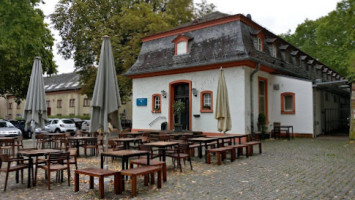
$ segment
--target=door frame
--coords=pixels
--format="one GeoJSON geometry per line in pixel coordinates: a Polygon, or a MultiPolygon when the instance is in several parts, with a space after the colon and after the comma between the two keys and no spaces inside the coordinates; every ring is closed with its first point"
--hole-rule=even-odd
{"type": "Polygon", "coordinates": [[[168,126],[169,130],[173,130],[174,128],[174,113],[173,109],[174,99],[175,94],[174,93],[174,88],[176,85],[183,84],[188,84],[189,86],[189,116],[189,130],[192,130],[192,92],[191,94],[192,88],[192,81],[188,80],[175,80],[177,81],[170,82],[169,85],[169,101],[168,126]]]}

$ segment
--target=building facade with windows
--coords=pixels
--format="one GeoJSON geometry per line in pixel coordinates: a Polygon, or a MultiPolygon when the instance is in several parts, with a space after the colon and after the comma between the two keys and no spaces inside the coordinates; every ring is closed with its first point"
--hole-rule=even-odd
{"type": "Polygon", "coordinates": [[[339,129],[345,121],[333,119],[330,115],[343,119],[347,111],[342,112],[342,106],[349,105],[349,93],[347,88],[338,87],[348,83],[341,75],[253,21],[250,17],[246,17],[240,14],[231,15],[215,12],[168,31],[145,37],[137,61],[125,74],[133,80],[133,130],[149,130],[160,129],[161,123],[168,122],[168,129],[173,130],[176,119],[173,106],[174,102],[181,101],[185,104],[186,110],[180,118],[184,130],[202,131],[206,133],[218,133],[216,120],[214,116],[219,70],[223,68],[227,85],[232,123],[232,130],[227,133],[245,134],[257,131],[257,119],[260,112],[265,115],[269,132],[272,128],[273,122],[279,122],[283,125],[292,125],[297,136],[314,137],[327,131],[333,131],[339,129]]]}
{"type": "MultiPolygon", "coordinates": [[[[54,76],[48,77],[44,77],[44,86],[46,95],[47,113],[49,117],[74,116],[90,116],[90,99],[85,95],[79,93],[81,87],[79,83],[79,74],[75,73],[62,74],[54,76]]],[[[5,112],[1,111],[0,117],[10,119],[23,118],[25,101],[24,99],[20,104],[16,104],[14,96],[8,95],[7,98],[7,108],[6,105],[6,98],[0,99],[1,107],[5,112]]],[[[121,117],[124,119],[131,119],[131,102],[123,102],[120,109],[121,117]]]]}

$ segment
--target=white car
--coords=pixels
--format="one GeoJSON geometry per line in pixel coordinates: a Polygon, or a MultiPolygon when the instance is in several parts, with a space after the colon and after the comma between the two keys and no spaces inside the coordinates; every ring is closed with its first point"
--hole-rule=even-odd
{"type": "Polygon", "coordinates": [[[1,120],[0,123],[0,137],[11,137],[22,136],[22,134],[21,130],[17,128],[12,124],[9,122],[1,120]]]}
{"type": "Polygon", "coordinates": [[[81,126],[81,130],[84,131],[89,131],[90,125],[90,120],[84,120],[84,121],[81,126]]]}
{"type": "Polygon", "coordinates": [[[74,122],[70,119],[50,119],[50,123],[46,126],[46,129],[50,132],[62,133],[67,132],[76,132],[77,129],[74,122]]]}

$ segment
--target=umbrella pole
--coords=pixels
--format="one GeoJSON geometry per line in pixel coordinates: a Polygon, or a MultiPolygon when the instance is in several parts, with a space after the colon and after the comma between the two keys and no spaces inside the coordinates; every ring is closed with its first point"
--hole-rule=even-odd
{"type": "Polygon", "coordinates": [[[35,137],[35,123],[32,119],[31,123],[32,137],[33,148],[36,148],[35,137]]]}
{"type": "MultiPolygon", "coordinates": [[[[108,152],[108,132],[103,133],[105,134],[104,143],[105,141],[104,147],[105,145],[105,152],[108,152]]],[[[108,158],[106,158],[105,161],[104,169],[108,169],[108,158]]]]}

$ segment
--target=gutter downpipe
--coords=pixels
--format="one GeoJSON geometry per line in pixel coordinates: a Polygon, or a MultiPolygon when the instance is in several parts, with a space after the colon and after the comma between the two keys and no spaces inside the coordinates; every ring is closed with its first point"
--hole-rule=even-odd
{"type": "Polygon", "coordinates": [[[260,64],[258,61],[256,69],[250,74],[250,98],[251,114],[250,116],[251,120],[251,134],[253,138],[254,135],[254,114],[253,97],[253,78],[256,73],[260,70],[260,64]]]}

